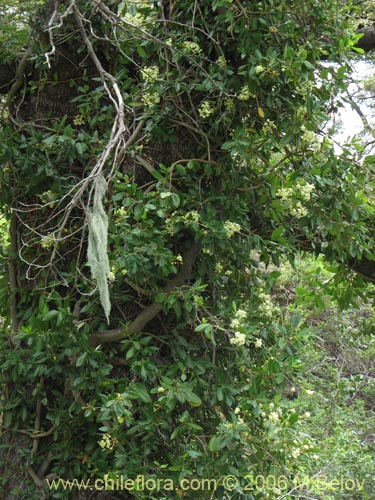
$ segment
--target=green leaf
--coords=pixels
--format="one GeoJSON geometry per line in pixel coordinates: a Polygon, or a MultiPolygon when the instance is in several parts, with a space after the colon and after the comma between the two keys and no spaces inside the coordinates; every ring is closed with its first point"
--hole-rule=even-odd
{"type": "Polygon", "coordinates": [[[79,155],[83,154],[87,149],[87,145],[81,142],[77,142],[76,144],[75,142],[75,147],[79,155]]]}
{"type": "Polygon", "coordinates": [[[284,243],[286,242],[285,238],[282,238],[281,235],[282,235],[284,231],[284,227],[280,226],[278,228],[273,231],[271,236],[271,240],[277,242],[284,243]]]}
{"type": "Polygon", "coordinates": [[[202,401],[201,398],[194,393],[192,392],[187,392],[186,395],[186,399],[189,404],[193,407],[197,407],[202,405],[202,401]]]}
{"type": "Polygon", "coordinates": [[[152,403],[152,399],[149,394],[146,388],[143,384],[137,383],[133,383],[127,388],[126,392],[127,396],[131,399],[139,399],[143,402],[148,404],[152,403]]]}
{"type": "Polygon", "coordinates": [[[88,354],[89,353],[85,352],[76,360],[76,366],[79,367],[83,365],[84,364],[88,354]]]}
{"type": "Polygon", "coordinates": [[[215,452],[219,451],[224,448],[227,444],[227,440],[226,440],[225,436],[213,436],[210,440],[208,444],[208,448],[211,452],[215,452]]]}
{"type": "Polygon", "coordinates": [[[43,317],[42,321],[48,321],[55,317],[59,314],[59,311],[57,310],[51,310],[43,317]]]}

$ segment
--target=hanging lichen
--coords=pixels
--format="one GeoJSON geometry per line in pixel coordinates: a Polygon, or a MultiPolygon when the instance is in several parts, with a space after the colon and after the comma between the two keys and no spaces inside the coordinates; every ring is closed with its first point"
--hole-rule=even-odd
{"type": "Polygon", "coordinates": [[[107,250],[108,230],[108,218],[103,206],[103,200],[107,187],[107,183],[101,174],[95,179],[95,186],[94,199],[92,207],[89,211],[88,218],[88,250],[87,252],[88,264],[91,270],[92,277],[96,282],[100,297],[101,304],[104,310],[108,323],[111,307],[109,295],[108,277],[110,269],[107,250]]]}

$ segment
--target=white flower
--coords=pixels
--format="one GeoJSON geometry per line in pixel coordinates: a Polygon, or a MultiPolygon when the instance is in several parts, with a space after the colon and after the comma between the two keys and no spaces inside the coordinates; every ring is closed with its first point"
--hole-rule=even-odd
{"type": "Polygon", "coordinates": [[[242,101],[246,101],[250,99],[252,97],[254,97],[254,94],[250,92],[249,88],[247,86],[243,86],[238,96],[238,99],[242,101]]]}
{"type": "Polygon", "coordinates": [[[40,243],[41,247],[45,249],[48,249],[53,247],[56,246],[57,242],[57,240],[54,234],[52,233],[50,233],[45,236],[42,236],[40,243]]]}
{"type": "Polygon", "coordinates": [[[302,206],[301,202],[297,201],[290,209],[290,214],[298,218],[301,218],[307,215],[308,213],[308,211],[306,207],[302,206]]]}
{"type": "Polygon", "coordinates": [[[102,449],[112,449],[115,443],[112,437],[108,434],[104,434],[101,440],[97,442],[102,449]]]}
{"type": "Polygon", "coordinates": [[[219,274],[221,274],[223,270],[223,265],[219,262],[215,264],[215,271],[219,274]]]}
{"type": "Polygon", "coordinates": [[[188,52],[194,55],[198,55],[202,53],[202,50],[199,45],[195,42],[185,41],[182,45],[187,51],[188,52]]]}
{"type": "Polygon", "coordinates": [[[160,96],[158,93],[154,92],[145,92],[142,97],[142,100],[146,107],[151,107],[156,104],[159,104],[160,102],[160,96]]]}
{"type": "Polygon", "coordinates": [[[255,73],[258,74],[259,74],[265,71],[265,67],[261,65],[257,65],[255,68],[255,73]]]}
{"type": "Polygon", "coordinates": [[[279,421],[279,414],[276,410],[275,412],[271,412],[269,416],[269,420],[274,423],[277,424],[279,421]]]}
{"type": "Polygon", "coordinates": [[[114,282],[116,278],[114,272],[110,271],[107,276],[109,282],[114,282]]]}
{"type": "Polygon", "coordinates": [[[259,339],[256,339],[255,343],[255,347],[257,348],[261,348],[263,346],[263,342],[262,339],[258,338],[259,339]]]}
{"type": "Polygon", "coordinates": [[[315,187],[313,184],[307,183],[305,184],[300,186],[300,193],[304,200],[309,201],[311,197],[311,192],[314,191],[315,187]]]}
{"type": "Polygon", "coordinates": [[[149,84],[154,83],[157,79],[159,75],[159,68],[156,66],[145,66],[141,71],[142,78],[149,84]]]}
{"type": "Polygon", "coordinates": [[[240,332],[236,331],[234,337],[230,339],[230,344],[236,346],[243,346],[246,342],[246,335],[240,332]]]}
{"type": "Polygon", "coordinates": [[[219,56],[219,58],[217,60],[217,64],[222,67],[225,68],[226,64],[226,61],[224,56],[219,56]]]}
{"type": "Polygon", "coordinates": [[[198,110],[198,112],[201,118],[206,118],[210,116],[214,111],[214,109],[209,101],[205,101],[200,107],[198,110]]]}
{"type": "Polygon", "coordinates": [[[200,218],[200,216],[198,212],[196,211],[189,211],[191,212],[187,212],[183,217],[184,220],[187,221],[192,221],[196,223],[198,223],[200,218]]]}
{"type": "Polygon", "coordinates": [[[289,199],[293,196],[293,188],[280,188],[277,193],[277,197],[278,195],[283,201],[287,201],[289,199]]]}
{"type": "Polygon", "coordinates": [[[236,233],[240,232],[241,228],[240,224],[229,221],[225,221],[223,228],[225,232],[227,237],[229,238],[235,234],[236,233]]]}
{"type": "Polygon", "coordinates": [[[237,319],[233,319],[230,324],[230,327],[234,329],[236,329],[240,327],[241,325],[239,320],[237,319]]]}
{"type": "Polygon", "coordinates": [[[244,319],[248,316],[247,315],[246,311],[245,311],[241,309],[237,310],[235,314],[236,318],[238,318],[240,320],[244,319]]]}

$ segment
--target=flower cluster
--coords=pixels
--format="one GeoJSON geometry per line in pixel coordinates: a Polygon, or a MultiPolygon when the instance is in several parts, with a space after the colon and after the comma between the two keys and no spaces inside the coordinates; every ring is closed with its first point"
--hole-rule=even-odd
{"type": "Polygon", "coordinates": [[[263,410],[261,414],[261,415],[264,420],[264,423],[267,427],[271,424],[278,426],[281,424],[281,418],[283,414],[283,412],[281,408],[275,408],[275,405],[272,401],[268,406],[269,413],[266,412],[268,411],[263,410]]]}
{"type": "Polygon", "coordinates": [[[230,326],[231,328],[235,329],[240,328],[241,324],[239,320],[240,319],[235,318],[231,321],[230,326]]]}
{"type": "Polygon", "coordinates": [[[175,221],[176,220],[172,217],[165,219],[166,230],[169,235],[173,235],[174,233],[175,221]]]}
{"type": "Polygon", "coordinates": [[[152,106],[160,103],[160,96],[158,93],[154,92],[145,92],[142,97],[142,100],[145,105],[145,106],[149,107],[153,107],[152,106]]]}
{"type": "Polygon", "coordinates": [[[276,308],[274,306],[271,299],[270,295],[264,292],[262,292],[258,295],[259,301],[260,299],[259,311],[265,316],[269,318],[272,318],[273,314],[274,313],[276,308]]]}
{"type": "Polygon", "coordinates": [[[293,197],[294,191],[294,189],[293,188],[289,188],[283,187],[285,188],[280,188],[277,193],[278,197],[282,199],[280,200],[286,201],[293,197]]]}
{"type": "Polygon", "coordinates": [[[298,182],[294,188],[290,187],[289,188],[285,187],[279,189],[277,194],[280,199],[284,202],[289,209],[291,215],[295,217],[300,218],[306,216],[308,212],[306,207],[302,205],[302,200],[307,203],[311,198],[311,193],[314,191],[315,187],[314,185],[306,182],[298,182]],[[301,200],[295,200],[296,195],[301,200]]]}
{"type": "Polygon", "coordinates": [[[303,81],[300,85],[298,89],[299,93],[303,96],[305,97],[312,94],[316,87],[316,83],[313,81],[303,81]]]}
{"type": "Polygon", "coordinates": [[[184,43],[183,41],[182,47],[189,53],[193,55],[200,55],[202,52],[202,50],[199,45],[195,42],[185,41],[184,43]]]}
{"type": "Polygon", "coordinates": [[[215,272],[219,274],[221,274],[224,268],[223,267],[222,263],[218,262],[215,265],[215,272]]]}
{"type": "Polygon", "coordinates": [[[296,117],[301,120],[304,119],[306,114],[307,114],[307,110],[306,107],[302,106],[299,106],[296,110],[296,117]]]}
{"type": "Polygon", "coordinates": [[[101,440],[97,442],[102,449],[107,449],[112,450],[114,447],[116,443],[115,439],[109,434],[104,434],[101,440]]]}
{"type": "Polygon", "coordinates": [[[265,67],[261,65],[257,65],[255,68],[255,73],[258,74],[263,73],[265,71],[265,67]]]}
{"type": "Polygon", "coordinates": [[[242,101],[246,101],[250,99],[251,97],[255,97],[253,93],[251,92],[247,86],[243,86],[238,96],[238,99],[242,101]]]}
{"type": "Polygon", "coordinates": [[[182,218],[186,221],[191,221],[197,223],[199,222],[200,216],[198,212],[196,211],[189,211],[191,212],[187,212],[182,218]]]}
{"type": "Polygon", "coordinates": [[[116,209],[114,213],[114,217],[116,221],[116,222],[120,222],[124,219],[126,218],[126,209],[123,207],[119,207],[121,208],[116,209]]]}
{"type": "Polygon", "coordinates": [[[306,129],[304,125],[302,125],[301,128],[302,134],[301,138],[303,143],[307,146],[311,148],[316,152],[317,152],[321,149],[322,143],[318,135],[314,132],[306,129]]]}
{"type": "Polygon", "coordinates": [[[232,237],[233,235],[239,232],[240,232],[241,228],[240,224],[229,221],[225,221],[223,228],[228,238],[232,237]]]}
{"type": "Polygon", "coordinates": [[[179,254],[175,256],[173,262],[177,264],[182,264],[183,260],[183,256],[182,258],[181,254],[179,254]]]}
{"type": "Polygon", "coordinates": [[[239,309],[238,309],[235,314],[235,317],[239,319],[240,320],[244,320],[247,316],[247,312],[245,310],[239,309]]]}
{"type": "Polygon", "coordinates": [[[141,70],[141,74],[143,81],[144,79],[144,84],[145,90],[142,96],[142,100],[145,106],[150,108],[155,105],[160,103],[161,98],[159,93],[154,90],[150,90],[149,87],[153,85],[157,80],[159,76],[159,68],[156,66],[146,66],[141,70]]]}
{"type": "Polygon", "coordinates": [[[245,320],[247,316],[247,312],[241,309],[239,309],[235,312],[235,316],[232,320],[230,324],[230,328],[236,330],[234,334],[235,336],[229,340],[232,345],[240,346],[244,345],[246,341],[246,335],[237,330],[243,326],[244,319],[245,320]]]}
{"type": "Polygon", "coordinates": [[[212,106],[211,102],[207,101],[205,101],[200,107],[198,110],[198,112],[201,118],[206,118],[210,116],[214,111],[214,109],[212,106]]]}
{"type": "Polygon", "coordinates": [[[264,121],[263,126],[263,132],[267,133],[266,134],[270,133],[276,129],[276,123],[271,120],[268,119],[264,121]]]}
{"type": "Polygon", "coordinates": [[[144,16],[140,13],[138,12],[133,15],[127,12],[123,17],[122,17],[124,21],[128,23],[136,26],[140,26],[144,25],[146,20],[144,16]]]}
{"type": "Polygon", "coordinates": [[[112,283],[113,282],[116,280],[115,272],[111,271],[107,274],[107,277],[108,281],[112,283]]]}
{"type": "Polygon", "coordinates": [[[230,344],[236,346],[243,346],[246,342],[246,335],[238,331],[236,331],[234,335],[236,335],[230,339],[230,344]]]}
{"type": "Polygon", "coordinates": [[[200,219],[200,213],[194,210],[188,212],[182,216],[179,216],[177,212],[173,212],[170,217],[165,219],[166,229],[168,234],[173,235],[175,232],[175,227],[179,222],[185,224],[183,225],[188,226],[193,223],[198,223],[200,219]]]}
{"type": "Polygon", "coordinates": [[[301,195],[301,196],[304,200],[308,201],[310,200],[312,191],[314,191],[315,187],[314,185],[309,183],[305,183],[305,184],[299,186],[299,191],[301,195]]]}
{"type": "Polygon", "coordinates": [[[85,124],[85,119],[83,115],[81,114],[79,114],[75,116],[73,120],[73,124],[77,126],[85,124]]]}
{"type": "Polygon", "coordinates": [[[280,417],[279,412],[275,411],[269,413],[268,419],[275,424],[278,424],[280,421],[280,417]]]}
{"type": "Polygon", "coordinates": [[[143,80],[149,84],[155,83],[159,75],[159,68],[156,66],[145,66],[141,71],[141,73],[143,80]]]}
{"type": "Polygon", "coordinates": [[[53,233],[50,233],[45,236],[42,236],[40,243],[41,247],[44,249],[49,249],[57,245],[57,240],[53,233]]]}
{"type": "Polygon", "coordinates": [[[257,338],[254,343],[255,347],[257,348],[261,348],[263,347],[263,343],[262,339],[258,338],[257,338]]]}
{"type": "Polygon", "coordinates": [[[235,108],[235,103],[233,99],[231,98],[225,98],[224,101],[225,108],[229,111],[233,111],[235,108]]]}
{"type": "Polygon", "coordinates": [[[224,56],[219,56],[219,58],[217,60],[217,64],[222,67],[225,68],[226,66],[226,61],[224,56]]]}
{"type": "Polygon", "coordinates": [[[306,216],[308,214],[308,210],[302,205],[300,201],[297,201],[290,209],[290,214],[295,217],[297,218],[301,218],[306,216]]]}

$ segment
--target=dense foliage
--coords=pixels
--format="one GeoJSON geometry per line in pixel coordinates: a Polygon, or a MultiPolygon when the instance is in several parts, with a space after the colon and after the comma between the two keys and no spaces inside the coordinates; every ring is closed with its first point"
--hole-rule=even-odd
{"type": "MultiPolygon", "coordinates": [[[[348,266],[373,260],[371,156],[364,167],[351,147],[338,154],[326,130],[338,90],[344,88],[349,67],[344,61],[357,42],[347,22],[350,11],[333,1],[269,1],[131,2],[50,1],[34,14],[27,53],[8,35],[1,42],[9,45],[3,62],[23,65],[9,91],[7,106],[1,121],[1,203],[11,225],[7,276],[2,280],[1,305],[5,320],[1,341],[4,489],[25,488],[28,499],[37,498],[52,478],[108,479],[144,477],[173,480],[176,486],[184,477],[217,479],[216,491],[147,491],[141,488],[116,493],[116,498],[275,498],[295,487],[294,478],[313,453],[285,396],[291,375],[302,366],[298,351],[310,336],[298,311],[276,307],[269,296],[280,275],[277,267],[285,257],[292,262],[299,249],[325,254],[327,259],[348,266]],[[253,476],[282,478],[282,483],[254,487],[253,476]],[[236,478],[231,492],[222,479],[229,474],[236,478]]],[[[343,303],[351,301],[354,283],[361,292],[362,279],[337,270],[335,293],[343,303]]],[[[72,493],[59,488],[53,498],[72,498],[72,493]]],[[[17,2],[6,15],[15,17],[17,2]]],[[[13,26],[25,27],[18,18],[13,26]]]]}

